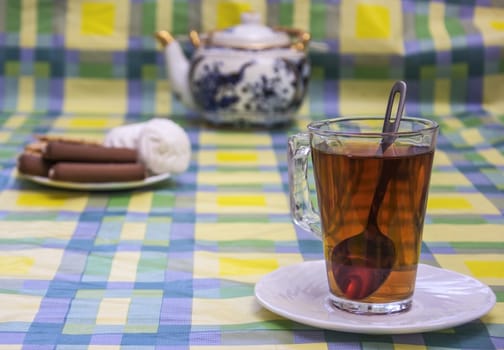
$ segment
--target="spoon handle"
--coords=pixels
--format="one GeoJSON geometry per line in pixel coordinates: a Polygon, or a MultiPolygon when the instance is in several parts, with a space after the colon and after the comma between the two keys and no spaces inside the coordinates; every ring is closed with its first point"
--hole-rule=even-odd
{"type": "Polygon", "coordinates": [[[407,84],[403,81],[396,81],[392,87],[390,92],[386,109],[385,118],[382,132],[392,132],[398,130],[400,120],[403,114],[405,105],[405,98],[407,90],[407,84]],[[396,116],[393,122],[390,121],[394,100],[396,94],[399,94],[399,100],[397,109],[396,116]]]}
{"type": "MultiPolygon", "coordinates": [[[[389,95],[382,131],[382,133],[395,133],[399,128],[400,121],[402,117],[404,111],[405,103],[405,98],[407,90],[407,84],[403,81],[397,81],[392,87],[389,95]],[[391,119],[392,110],[395,98],[398,93],[399,98],[396,115],[393,121],[389,120],[391,119]]],[[[394,142],[395,138],[393,135],[384,135],[381,142],[381,153],[383,154],[388,147],[394,142]]]]}
{"type": "MultiPolygon", "coordinates": [[[[403,81],[397,81],[392,87],[389,96],[384,121],[382,130],[383,136],[378,153],[384,154],[387,148],[394,142],[395,138],[394,133],[398,131],[401,118],[404,110],[407,87],[406,83],[403,81]],[[390,121],[394,100],[397,94],[399,94],[399,100],[396,115],[392,122],[390,121]]],[[[396,170],[385,157],[383,160],[383,164],[372,201],[368,217],[368,228],[370,225],[377,226],[377,220],[378,212],[386,192],[388,184],[391,178],[395,174],[396,170]]]]}
{"type": "MultiPolygon", "coordinates": [[[[390,180],[396,172],[397,169],[393,166],[393,164],[384,159],[379,179],[378,178],[377,186],[374,193],[369,212],[367,226],[372,226],[377,227],[377,219],[379,210],[386,193],[387,188],[390,180]]],[[[371,230],[367,230],[367,232],[376,232],[371,230]]]]}

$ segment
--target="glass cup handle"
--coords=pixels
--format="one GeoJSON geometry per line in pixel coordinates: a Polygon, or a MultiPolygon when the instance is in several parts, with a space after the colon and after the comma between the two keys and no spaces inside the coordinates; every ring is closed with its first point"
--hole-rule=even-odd
{"type": "Polygon", "coordinates": [[[320,217],[315,210],[310,197],[310,190],[308,182],[308,162],[311,151],[309,133],[299,133],[289,137],[288,142],[288,150],[287,159],[288,165],[289,187],[290,211],[294,223],[301,228],[311,232],[320,239],[322,236],[321,232],[320,217]]]}

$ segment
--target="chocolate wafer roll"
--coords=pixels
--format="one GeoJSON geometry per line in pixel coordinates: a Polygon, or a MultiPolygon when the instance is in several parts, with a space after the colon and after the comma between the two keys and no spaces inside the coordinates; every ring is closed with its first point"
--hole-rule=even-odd
{"type": "Polygon", "coordinates": [[[20,173],[28,175],[32,175],[46,177],[48,176],[49,170],[52,163],[48,161],[44,160],[40,154],[28,152],[23,152],[18,158],[17,164],[17,168],[20,173]]]}
{"type": "Polygon", "coordinates": [[[49,178],[53,180],[72,182],[89,183],[117,182],[136,181],[145,179],[146,175],[146,170],[143,164],[139,163],[87,163],[65,162],[58,162],[49,169],[49,178]]]}
{"type": "Polygon", "coordinates": [[[81,162],[98,163],[135,163],[137,160],[137,151],[133,149],[125,148],[105,147],[105,146],[89,144],[84,144],[56,141],[49,141],[42,153],[44,159],[55,161],[81,162]]]}
{"type": "Polygon", "coordinates": [[[35,135],[36,140],[41,143],[47,144],[49,142],[55,141],[68,143],[72,143],[94,145],[100,145],[100,143],[99,142],[87,139],[80,139],[73,137],[69,137],[57,135],[35,135]]]}

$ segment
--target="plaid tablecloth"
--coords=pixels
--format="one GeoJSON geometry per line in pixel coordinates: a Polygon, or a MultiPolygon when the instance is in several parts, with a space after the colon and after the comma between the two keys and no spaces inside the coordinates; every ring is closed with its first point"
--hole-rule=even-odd
{"type": "Polygon", "coordinates": [[[97,1],[0,0],[0,349],[349,349],[504,349],[504,2],[497,0],[451,1],[390,1],[386,0],[334,1],[97,1]],[[321,243],[309,233],[294,228],[288,213],[286,150],[287,136],[305,127],[310,120],[337,115],[382,113],[392,81],[406,79],[409,87],[407,114],[432,117],[442,125],[431,183],[421,262],[467,274],[489,285],[497,296],[497,305],[485,317],[458,327],[421,334],[399,335],[360,335],[317,329],[282,318],[260,307],[253,296],[254,285],[261,277],[279,267],[322,258],[321,243]],[[163,59],[151,35],[162,27],[182,36],[191,28],[203,31],[236,23],[239,12],[252,9],[260,12],[269,24],[290,25],[310,30],[316,43],[310,53],[313,65],[311,88],[299,115],[292,124],[272,130],[219,128],[205,123],[170,97],[170,85],[164,78],[163,59]],[[189,170],[155,186],[126,191],[106,192],[67,191],[44,187],[16,178],[16,157],[35,134],[55,134],[100,140],[111,127],[154,117],[171,118],[184,127],[190,136],[193,154],[189,170]]]}

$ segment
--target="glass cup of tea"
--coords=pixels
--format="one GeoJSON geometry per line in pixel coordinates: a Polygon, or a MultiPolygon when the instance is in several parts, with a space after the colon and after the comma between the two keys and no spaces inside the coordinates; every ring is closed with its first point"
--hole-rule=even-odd
{"type": "Polygon", "coordinates": [[[290,196],[290,210],[294,223],[304,229],[310,231],[322,240],[329,288],[329,299],[335,307],[352,313],[365,314],[386,314],[406,311],[411,307],[420,253],[431,171],[439,126],[436,122],[422,118],[402,117],[397,132],[383,132],[383,117],[342,117],[309,123],[307,131],[289,137],[288,148],[288,161],[290,196]],[[316,189],[317,206],[313,197],[312,186],[316,189]],[[313,175],[308,171],[312,165],[313,175]],[[314,180],[315,186],[310,183],[310,179],[314,180]]]}

